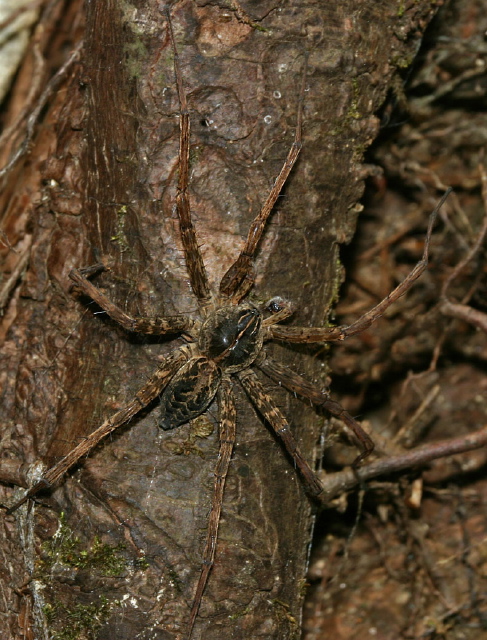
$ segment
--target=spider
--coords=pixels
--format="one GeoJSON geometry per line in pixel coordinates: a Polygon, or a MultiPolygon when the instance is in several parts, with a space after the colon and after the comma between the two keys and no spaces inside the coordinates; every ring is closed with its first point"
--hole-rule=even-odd
{"type": "Polygon", "coordinates": [[[146,383],[125,406],[114,414],[49,470],[43,476],[7,513],[11,513],[41,490],[56,485],[67,471],[109,434],[126,423],[159,397],[161,414],[160,425],[163,430],[170,430],[190,421],[206,411],[215,399],[218,405],[220,446],[203,560],[188,621],[187,638],[190,639],[214,560],[225,484],[236,436],[236,410],[232,390],[233,380],[238,381],[261,416],[273,429],[300,473],[308,494],[319,501],[323,490],[319,477],[300,452],[286,419],[255,373],[256,369],[291,392],[326,410],[344,422],[355,434],[362,449],[354,464],[361,462],[374,448],[373,442],[357,421],[329,396],[326,391],[271,359],[264,351],[264,343],[271,340],[308,344],[339,341],[365,330],[395,301],[406,292],[427,267],[430,238],[436,213],[443,199],[430,217],[422,260],[417,264],[404,281],[376,306],[350,325],[324,328],[280,326],[280,322],[292,315],[292,304],[276,296],[262,308],[245,300],[255,281],[253,262],[260,240],[277,199],[298,157],[302,144],[302,117],[306,67],[303,73],[294,140],[283,165],[260,211],[253,221],[239,255],[221,279],[218,291],[212,291],[199,247],[191,216],[188,191],[189,183],[190,120],[170,14],[166,9],[167,26],[174,56],[174,70],[180,109],[179,171],[176,202],[181,238],[190,284],[198,303],[198,313],[192,320],[185,315],[161,317],[132,317],[110,301],[88,278],[106,268],[100,264],[70,272],[69,276],[79,292],[90,298],[115,321],[128,331],[153,335],[180,334],[186,343],[170,354],[146,383]]]}

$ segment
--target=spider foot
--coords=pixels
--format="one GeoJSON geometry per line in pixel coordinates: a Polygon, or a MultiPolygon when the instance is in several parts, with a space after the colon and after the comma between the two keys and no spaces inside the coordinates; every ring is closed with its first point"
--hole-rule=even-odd
{"type": "Polygon", "coordinates": [[[34,486],[25,493],[23,497],[10,507],[6,508],[6,515],[10,515],[13,513],[21,506],[30,499],[34,497],[38,493],[43,490],[48,489],[52,486],[50,482],[43,478],[37,482],[34,486]]]}

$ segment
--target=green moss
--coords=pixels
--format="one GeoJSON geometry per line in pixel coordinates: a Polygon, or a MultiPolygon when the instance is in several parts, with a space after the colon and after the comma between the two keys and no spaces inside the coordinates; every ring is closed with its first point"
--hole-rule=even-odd
{"type": "Polygon", "coordinates": [[[125,226],[127,211],[127,205],[122,205],[117,212],[115,234],[111,236],[110,241],[116,243],[122,253],[129,250],[130,246],[125,233],[125,226]]]}
{"type": "Polygon", "coordinates": [[[139,39],[137,39],[130,42],[126,42],[123,49],[126,61],[126,66],[129,76],[133,78],[138,78],[142,76],[143,63],[147,60],[148,56],[147,46],[139,39]]]}
{"type": "Polygon", "coordinates": [[[50,640],[96,640],[98,630],[106,623],[113,607],[119,605],[118,601],[109,602],[107,599],[103,597],[99,599],[98,603],[85,605],[78,604],[70,608],[61,604],[47,605],[44,608],[44,614],[48,623],[51,628],[49,636],[50,640]],[[58,630],[55,629],[56,623],[63,626],[58,630]]]}
{"type": "Polygon", "coordinates": [[[413,61],[414,57],[415,56],[404,56],[396,55],[398,56],[393,56],[391,59],[391,64],[397,68],[400,69],[406,69],[410,67],[413,61]]]}
{"type": "Polygon", "coordinates": [[[148,59],[148,52],[145,44],[142,39],[144,36],[144,30],[134,18],[137,14],[138,9],[135,5],[125,0],[120,0],[119,6],[122,12],[122,23],[127,26],[132,35],[133,39],[129,42],[124,42],[124,50],[126,66],[130,77],[137,78],[142,76],[143,63],[148,59]]]}
{"type": "Polygon", "coordinates": [[[37,565],[38,579],[45,579],[50,574],[54,564],[62,565],[76,569],[88,569],[95,570],[105,576],[114,576],[121,575],[126,567],[126,560],[120,555],[125,546],[121,544],[113,546],[102,542],[99,537],[95,537],[92,544],[88,549],[84,549],[80,539],[74,535],[72,531],[67,525],[65,515],[61,512],[59,528],[55,535],[42,545],[42,558],[37,565]]]}
{"type": "Polygon", "coordinates": [[[298,640],[300,634],[299,629],[299,625],[295,617],[291,614],[289,605],[281,600],[276,599],[272,600],[274,618],[277,620],[280,625],[285,625],[288,630],[288,638],[298,640]]]}
{"type": "Polygon", "coordinates": [[[176,571],[172,569],[168,569],[166,574],[169,586],[174,589],[176,593],[180,594],[184,593],[184,585],[176,571]]]}
{"type": "Polygon", "coordinates": [[[143,555],[136,559],[134,566],[135,570],[139,570],[144,571],[148,569],[149,567],[149,563],[145,555],[143,555]]]}
{"type": "Polygon", "coordinates": [[[205,453],[197,446],[197,439],[205,439],[211,436],[214,430],[214,426],[205,413],[190,421],[190,430],[187,438],[183,442],[181,439],[177,439],[166,442],[165,446],[175,455],[190,455],[195,454],[203,458],[205,453]]]}
{"type": "Polygon", "coordinates": [[[352,96],[349,108],[348,107],[347,115],[348,119],[360,119],[362,116],[361,112],[359,108],[360,90],[358,80],[357,78],[352,78],[352,96]]]}
{"type": "Polygon", "coordinates": [[[231,620],[237,620],[247,615],[251,612],[251,607],[249,606],[236,613],[229,616],[230,621],[231,620]]]}
{"type": "Polygon", "coordinates": [[[299,581],[299,592],[302,598],[304,598],[308,592],[310,585],[310,583],[304,578],[299,581]]]}
{"type": "Polygon", "coordinates": [[[189,159],[190,166],[193,166],[198,164],[202,156],[204,150],[202,146],[195,145],[190,148],[190,152],[189,159]]]}
{"type": "MultiPolygon", "coordinates": [[[[36,563],[35,579],[44,585],[44,598],[47,603],[43,608],[46,623],[49,629],[49,640],[96,640],[99,630],[107,621],[113,610],[121,605],[118,599],[110,600],[106,597],[94,598],[92,602],[85,602],[90,596],[67,591],[58,576],[68,575],[72,579],[78,570],[88,572],[92,575],[109,578],[124,575],[128,569],[145,570],[149,564],[143,555],[130,566],[122,554],[125,544],[111,545],[103,542],[97,535],[88,547],[69,527],[65,514],[61,512],[58,528],[54,536],[41,546],[41,559],[36,563]]],[[[112,581],[107,581],[108,587],[112,581]]]]}

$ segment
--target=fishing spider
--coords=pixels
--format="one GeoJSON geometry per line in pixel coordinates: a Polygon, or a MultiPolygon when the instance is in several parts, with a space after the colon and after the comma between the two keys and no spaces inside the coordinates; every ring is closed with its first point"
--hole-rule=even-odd
{"type": "Polygon", "coordinates": [[[263,346],[269,340],[305,344],[341,341],[366,329],[395,301],[407,291],[427,267],[429,245],[436,209],[429,221],[423,257],[404,281],[376,306],[350,325],[329,328],[278,326],[293,313],[289,302],[275,297],[263,309],[244,300],[254,283],[253,260],[273,207],[298,157],[301,148],[302,108],[306,72],[303,76],[294,141],[278,176],[259,213],[253,221],[240,254],[223,276],[217,292],[211,290],[191,217],[188,192],[189,178],[190,120],[170,16],[166,10],[167,23],[174,56],[174,70],[180,109],[179,171],[176,205],[185,260],[192,289],[198,301],[198,312],[194,320],[182,315],[162,317],[131,317],[114,304],[87,279],[104,268],[103,264],[70,272],[69,276],[79,291],[90,298],[127,331],[153,335],[180,334],[187,343],[170,354],[128,404],[114,414],[49,470],[7,513],[12,512],[40,491],[56,484],[66,472],[110,433],[125,424],[159,397],[161,409],[161,429],[170,430],[195,418],[205,411],[216,398],[219,412],[219,436],[220,446],[203,561],[189,617],[187,639],[191,635],[214,559],[225,483],[236,435],[236,410],[232,392],[232,379],[238,381],[261,416],[274,430],[298,469],[309,496],[319,500],[323,489],[318,476],[301,454],[286,419],[255,373],[256,368],[289,391],[310,401],[343,421],[356,434],[362,450],[355,463],[359,462],[373,450],[373,442],[358,423],[321,388],[266,356],[263,346]]]}

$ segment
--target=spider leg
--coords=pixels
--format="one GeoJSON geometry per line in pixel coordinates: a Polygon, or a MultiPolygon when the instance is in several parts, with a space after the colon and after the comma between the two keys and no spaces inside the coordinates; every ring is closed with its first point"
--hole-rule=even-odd
{"type": "Polygon", "coordinates": [[[218,530],[223,499],[224,486],[235,441],[236,433],[236,410],[231,389],[231,382],[227,379],[223,379],[219,388],[218,397],[220,419],[220,447],[217,465],[215,471],[215,482],[208,528],[207,538],[203,556],[203,564],[195,593],[190,615],[187,637],[190,638],[213,563],[216,547],[218,530]]]}
{"type": "Polygon", "coordinates": [[[267,393],[255,374],[252,370],[248,369],[236,374],[252,403],[258,411],[272,427],[277,435],[280,437],[288,453],[293,459],[301,474],[305,482],[307,489],[312,496],[316,497],[324,490],[317,475],[311,468],[300,452],[294,438],[289,429],[289,425],[286,419],[272,399],[267,393]]]}
{"type": "Polygon", "coordinates": [[[269,328],[271,337],[278,340],[295,343],[309,343],[339,341],[363,331],[384,314],[387,308],[407,292],[426,269],[428,264],[429,248],[433,226],[438,212],[451,191],[451,187],[445,193],[435,208],[430,217],[424,246],[424,250],[422,258],[403,281],[387,296],[380,302],[357,320],[349,325],[328,328],[314,327],[285,327],[273,326],[269,328]]]}
{"type": "Polygon", "coordinates": [[[352,466],[355,467],[371,454],[374,448],[374,443],[370,437],[361,426],[339,403],[330,399],[328,394],[317,386],[304,378],[266,356],[266,358],[257,362],[256,366],[265,374],[275,382],[280,385],[302,397],[307,398],[316,406],[322,407],[337,418],[344,422],[353,432],[358,440],[362,449],[361,453],[353,462],[352,466]]]}
{"type": "Polygon", "coordinates": [[[107,296],[103,293],[84,276],[103,269],[103,265],[96,265],[87,269],[79,270],[73,269],[69,274],[70,279],[74,282],[79,290],[98,304],[108,315],[125,329],[129,331],[150,334],[160,335],[168,333],[178,333],[183,332],[191,328],[192,323],[186,316],[178,315],[163,317],[133,317],[127,314],[121,309],[109,300],[107,296]]]}
{"type": "Polygon", "coordinates": [[[188,192],[189,174],[190,126],[189,113],[182,78],[169,9],[165,8],[167,23],[174,56],[174,67],[180,110],[180,116],[179,120],[180,130],[179,163],[179,174],[176,199],[176,207],[180,225],[181,239],[192,289],[198,299],[203,302],[210,299],[210,289],[207,275],[197,240],[194,226],[192,222],[188,192]]]}
{"type": "Polygon", "coordinates": [[[85,439],[83,440],[55,465],[49,469],[37,483],[17,502],[6,511],[8,516],[29,499],[34,497],[41,490],[51,487],[83,456],[87,455],[107,435],[126,423],[157,397],[177,371],[189,358],[190,350],[183,347],[167,357],[155,373],[135,395],[131,402],[121,409],[108,419],[85,439]]]}
{"type": "Polygon", "coordinates": [[[220,284],[220,293],[232,298],[237,302],[242,299],[252,286],[254,281],[252,262],[265,226],[280,193],[297,159],[302,146],[302,119],[303,103],[306,79],[307,59],[303,75],[298,107],[298,113],[294,141],[288,153],[287,157],[261,210],[251,224],[245,244],[236,261],[232,264],[223,277],[220,284]]]}

